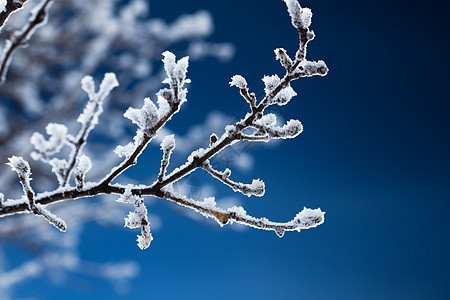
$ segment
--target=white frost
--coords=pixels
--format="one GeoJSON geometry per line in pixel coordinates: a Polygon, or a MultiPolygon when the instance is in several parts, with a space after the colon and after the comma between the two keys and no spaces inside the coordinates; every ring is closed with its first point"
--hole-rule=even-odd
{"type": "Polygon", "coordinates": [[[27,178],[31,175],[30,168],[30,167],[27,161],[21,157],[13,156],[7,159],[10,161],[6,164],[10,166],[12,170],[13,171],[17,173],[20,177],[27,178]]]}
{"type": "Polygon", "coordinates": [[[230,86],[235,86],[239,88],[240,89],[246,89],[247,87],[247,83],[244,77],[240,75],[235,75],[231,78],[231,82],[229,82],[230,86]]]}
{"type": "Polygon", "coordinates": [[[7,0],[0,0],[0,12],[6,11],[6,8],[7,0]]]}
{"type": "Polygon", "coordinates": [[[168,136],[164,137],[161,143],[161,148],[164,152],[165,151],[171,150],[175,148],[175,141],[174,134],[170,134],[172,135],[166,135],[168,136]]]}
{"type": "Polygon", "coordinates": [[[124,114],[125,117],[129,119],[134,123],[139,126],[139,128],[149,135],[151,135],[151,131],[154,125],[158,122],[159,118],[159,112],[156,106],[149,98],[145,98],[143,107],[141,109],[129,108],[124,114]]]}
{"type": "Polygon", "coordinates": [[[279,85],[281,81],[278,75],[267,76],[267,75],[262,78],[262,80],[265,85],[265,90],[266,94],[269,94],[275,87],[279,85]]]}
{"type": "Polygon", "coordinates": [[[320,208],[315,209],[311,209],[304,207],[302,211],[298,213],[294,219],[294,222],[297,223],[300,229],[306,229],[315,227],[323,223],[324,221],[324,216],[325,212],[322,212],[320,208]]]}

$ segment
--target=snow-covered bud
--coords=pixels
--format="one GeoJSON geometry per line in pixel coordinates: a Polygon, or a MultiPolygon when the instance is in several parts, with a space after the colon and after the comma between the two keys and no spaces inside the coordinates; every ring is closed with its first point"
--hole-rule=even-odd
{"type": "Polygon", "coordinates": [[[173,134],[172,134],[163,138],[163,139],[160,146],[161,146],[161,148],[164,152],[173,150],[175,147],[175,139],[173,134]]]}
{"type": "Polygon", "coordinates": [[[316,209],[311,209],[304,207],[302,211],[297,214],[294,219],[294,222],[298,225],[298,229],[306,229],[315,227],[323,223],[324,221],[324,216],[325,212],[322,212],[320,208],[316,209]]]}
{"type": "Polygon", "coordinates": [[[281,64],[285,69],[289,71],[292,66],[292,62],[293,63],[291,59],[288,55],[285,49],[281,48],[278,48],[274,50],[275,54],[277,60],[279,60],[281,64]]]}
{"type": "Polygon", "coordinates": [[[262,80],[265,85],[265,91],[266,95],[270,94],[270,92],[271,92],[280,84],[281,80],[277,75],[267,76],[267,75],[262,78],[262,80]]]}
{"type": "Polygon", "coordinates": [[[36,132],[31,136],[30,141],[31,143],[38,152],[32,152],[31,156],[33,159],[38,160],[42,158],[47,158],[59,152],[62,148],[66,142],[68,129],[65,125],[53,123],[49,123],[46,127],[46,132],[50,137],[47,141],[42,134],[36,132]]]}
{"type": "Polygon", "coordinates": [[[159,113],[157,108],[153,102],[149,98],[145,98],[143,107],[141,109],[129,108],[123,115],[141,128],[146,134],[151,135],[151,131],[154,125],[158,122],[159,118],[159,113]]]}
{"type": "Polygon", "coordinates": [[[172,89],[178,89],[179,99],[172,98],[171,102],[172,101],[180,101],[178,100],[184,101],[187,90],[182,88],[185,82],[189,84],[190,80],[186,78],[187,69],[189,64],[189,57],[184,57],[177,61],[175,55],[168,51],[162,53],[163,57],[162,61],[163,61],[165,72],[166,70],[167,78],[162,82],[170,84],[172,89]]]}
{"type": "Polygon", "coordinates": [[[273,102],[276,103],[281,106],[287,104],[292,98],[293,97],[297,95],[297,94],[289,84],[288,86],[284,88],[274,97],[273,102]]]}
{"type": "Polygon", "coordinates": [[[21,157],[13,156],[7,159],[10,161],[6,164],[10,166],[12,170],[13,171],[17,173],[19,177],[26,178],[27,178],[31,175],[29,163],[24,159],[21,157]]]}
{"type": "Polygon", "coordinates": [[[312,76],[316,75],[325,76],[328,72],[328,68],[325,63],[324,61],[320,60],[318,61],[303,61],[300,65],[305,76],[312,76]]]}
{"type": "Polygon", "coordinates": [[[235,75],[233,76],[232,77],[230,83],[229,81],[230,86],[235,86],[239,88],[240,89],[246,89],[247,87],[247,83],[244,77],[240,75],[235,75]]]}
{"type": "Polygon", "coordinates": [[[82,189],[84,184],[85,176],[86,173],[92,168],[92,164],[90,158],[85,155],[82,155],[77,158],[78,164],[77,162],[77,167],[75,175],[75,179],[77,184],[77,189],[82,189]]]}
{"type": "Polygon", "coordinates": [[[308,8],[302,8],[297,0],[284,0],[287,6],[288,11],[291,18],[292,25],[298,29],[303,28],[308,28],[311,24],[312,13],[310,9],[308,8]]]}

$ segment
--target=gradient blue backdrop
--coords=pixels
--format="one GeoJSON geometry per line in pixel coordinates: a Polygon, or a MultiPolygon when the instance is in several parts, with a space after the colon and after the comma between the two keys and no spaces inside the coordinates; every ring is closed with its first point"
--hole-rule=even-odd
{"type": "MultiPolygon", "coordinates": [[[[284,118],[300,118],[306,130],[296,139],[283,142],[276,147],[252,147],[250,151],[256,160],[252,171],[234,174],[245,181],[260,177],[266,182],[267,193],[263,198],[241,198],[249,214],[287,221],[304,206],[326,210],[326,222],[316,229],[287,234],[281,240],[274,233],[250,229],[242,232],[203,224],[185,216],[162,200],[149,207],[153,213],[161,216],[163,224],[148,250],[140,251],[134,242],[137,231],[110,229],[89,225],[83,234],[81,253],[84,258],[99,261],[136,260],[141,268],[141,275],[132,281],[130,293],[124,296],[116,293],[107,282],[81,277],[70,278],[72,282],[61,287],[48,284],[46,278],[29,281],[17,294],[21,297],[40,295],[45,299],[124,299],[135,297],[144,299],[449,299],[449,225],[447,219],[449,211],[449,171],[448,8],[448,4],[429,1],[350,1],[308,0],[301,3],[313,9],[313,27],[317,39],[310,43],[308,59],[325,59],[330,69],[328,77],[305,79],[292,84],[299,94],[282,112],[284,118]]],[[[186,124],[198,124],[214,109],[239,116],[245,106],[236,89],[230,89],[227,83],[233,74],[243,74],[254,92],[262,93],[261,76],[283,72],[274,58],[273,49],[284,46],[292,55],[297,45],[297,37],[283,3],[278,0],[179,1],[166,0],[151,2],[151,14],[171,21],[181,14],[206,9],[214,16],[216,29],[211,41],[231,41],[236,47],[236,56],[228,65],[209,60],[192,64],[188,72],[192,81],[187,104],[169,126],[180,133],[186,132],[186,124]]],[[[155,161],[156,151],[154,147],[143,160],[155,161]]],[[[220,189],[219,198],[234,194],[231,190],[220,189]]]]}

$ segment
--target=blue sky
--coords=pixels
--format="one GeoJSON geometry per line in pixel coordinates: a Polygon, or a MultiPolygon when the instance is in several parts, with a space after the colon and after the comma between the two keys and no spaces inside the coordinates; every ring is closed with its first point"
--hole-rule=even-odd
{"type": "MultiPolygon", "coordinates": [[[[45,278],[32,281],[18,294],[22,297],[39,294],[44,298],[126,299],[134,296],[149,299],[441,299],[449,295],[449,240],[447,214],[449,210],[449,92],[446,84],[448,61],[446,23],[448,4],[411,1],[316,1],[300,2],[313,10],[313,28],[317,38],[309,46],[308,59],[324,59],[331,70],[327,77],[303,79],[292,84],[299,95],[280,112],[284,119],[299,118],[306,129],[298,138],[269,146],[251,146],[247,151],[255,158],[252,170],[233,173],[246,183],[258,177],[266,182],[266,195],[262,198],[240,196],[225,188],[217,187],[217,197],[237,196],[250,214],[281,221],[290,219],[305,206],[326,211],[325,223],[317,228],[296,233],[287,233],[281,240],[272,232],[223,228],[188,218],[172,205],[159,200],[148,208],[161,217],[162,227],[154,232],[154,240],[148,250],[142,252],[134,245],[135,231],[89,225],[83,233],[80,252],[84,258],[101,262],[127,260],[138,261],[142,273],[131,282],[129,294],[117,294],[107,282],[78,277],[63,286],[50,285],[45,278]]],[[[213,109],[238,117],[243,113],[244,103],[236,89],[228,87],[229,78],[236,73],[245,76],[255,94],[263,92],[262,76],[283,72],[273,54],[273,48],[284,47],[293,55],[297,45],[297,37],[283,3],[277,0],[179,1],[152,1],[151,14],[171,21],[181,14],[204,9],[210,11],[215,21],[215,32],[210,41],[231,42],[237,47],[235,57],[229,64],[221,64],[211,59],[191,64],[188,75],[192,80],[187,104],[169,126],[181,134],[186,132],[187,124],[200,124],[213,109]]],[[[200,182],[206,177],[198,174],[200,182]]]]}

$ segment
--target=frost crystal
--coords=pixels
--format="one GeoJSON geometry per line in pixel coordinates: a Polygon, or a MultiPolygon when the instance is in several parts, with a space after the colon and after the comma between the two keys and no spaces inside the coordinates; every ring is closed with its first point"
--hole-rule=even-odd
{"type": "Polygon", "coordinates": [[[230,83],[229,81],[230,86],[235,86],[239,88],[240,89],[246,89],[247,87],[247,83],[244,77],[240,75],[234,75],[231,79],[230,83]]]}
{"type": "Polygon", "coordinates": [[[7,159],[10,161],[6,164],[11,167],[12,171],[16,172],[20,177],[28,178],[31,174],[30,169],[30,167],[27,161],[22,158],[22,157],[13,156],[7,159]]]}
{"type": "Polygon", "coordinates": [[[133,195],[130,188],[127,188],[117,201],[117,202],[128,203],[133,204],[135,208],[134,212],[130,212],[125,219],[125,227],[132,229],[140,227],[141,229],[141,235],[138,235],[138,247],[143,250],[149,247],[150,243],[153,239],[150,230],[147,214],[147,209],[141,196],[133,195]]]}
{"type": "Polygon", "coordinates": [[[306,76],[312,76],[317,75],[324,76],[326,75],[328,71],[328,67],[326,65],[324,61],[320,60],[316,62],[314,61],[303,61],[300,65],[302,68],[306,76]]]}
{"type": "Polygon", "coordinates": [[[279,105],[284,105],[288,103],[291,99],[293,97],[297,95],[297,94],[289,84],[288,86],[284,88],[277,94],[273,100],[273,102],[277,103],[279,105]]]}
{"type": "Polygon", "coordinates": [[[316,209],[310,209],[305,207],[302,211],[298,213],[294,219],[294,222],[297,223],[300,229],[306,229],[318,226],[324,222],[324,212],[322,212],[320,208],[316,209]]]}
{"type": "Polygon", "coordinates": [[[265,85],[265,90],[266,94],[269,94],[275,87],[279,85],[281,80],[280,79],[277,75],[267,76],[267,75],[262,78],[262,80],[265,85]]]}
{"type": "MultiPolygon", "coordinates": [[[[176,62],[176,58],[174,54],[168,51],[162,52],[163,58],[164,68],[168,77],[162,83],[169,83],[173,89],[175,87],[180,88],[185,82],[189,84],[190,80],[186,79],[186,75],[189,62],[189,58],[187,56],[182,58],[176,62]]],[[[187,92],[181,88],[178,92],[181,94],[187,92]]],[[[185,97],[183,96],[180,98],[182,99],[185,97]]]]}
{"type": "Polygon", "coordinates": [[[310,26],[311,22],[312,13],[310,9],[308,8],[302,8],[297,0],[284,0],[287,6],[289,14],[291,18],[292,25],[297,28],[307,28],[310,26]]]}
{"type": "Polygon", "coordinates": [[[95,85],[91,76],[85,76],[81,81],[81,85],[83,90],[87,92],[89,97],[89,101],[84,109],[82,114],[78,117],[77,121],[85,126],[90,130],[98,123],[98,116],[103,112],[102,104],[105,99],[109,94],[113,88],[119,86],[119,84],[114,73],[106,73],[103,80],[101,84],[98,92],[95,92],[95,85]]]}
{"type": "Polygon", "coordinates": [[[78,162],[77,168],[79,173],[80,173],[84,175],[85,174],[92,168],[92,164],[90,158],[85,155],[82,155],[77,158],[78,162]]]}
{"type": "Polygon", "coordinates": [[[129,108],[123,115],[141,128],[148,136],[151,136],[153,127],[159,120],[159,113],[157,108],[153,102],[149,98],[145,98],[143,107],[141,109],[129,108]]]}
{"type": "Polygon", "coordinates": [[[161,143],[161,148],[163,151],[170,150],[174,148],[175,148],[175,142],[174,133],[163,138],[162,142],[161,143]]]}
{"type": "Polygon", "coordinates": [[[30,139],[31,144],[34,146],[37,151],[32,153],[33,159],[37,160],[41,158],[46,158],[57,153],[61,150],[65,143],[68,129],[65,125],[53,123],[49,123],[46,127],[46,133],[50,136],[49,140],[45,140],[44,136],[42,134],[35,132],[30,139]]]}

